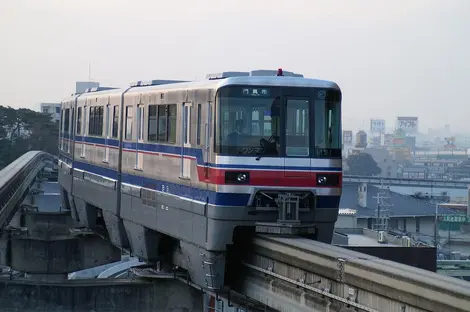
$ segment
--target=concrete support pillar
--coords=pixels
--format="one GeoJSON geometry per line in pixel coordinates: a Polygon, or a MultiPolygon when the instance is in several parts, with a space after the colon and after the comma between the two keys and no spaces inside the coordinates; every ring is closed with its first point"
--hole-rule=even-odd
{"type": "Polygon", "coordinates": [[[4,234],[0,258],[1,264],[6,265],[17,271],[24,272],[33,280],[61,280],[67,278],[67,273],[73,272],[121,260],[121,251],[93,233],[69,232],[73,224],[69,211],[49,213],[24,210],[24,229],[13,228],[4,234]]]}

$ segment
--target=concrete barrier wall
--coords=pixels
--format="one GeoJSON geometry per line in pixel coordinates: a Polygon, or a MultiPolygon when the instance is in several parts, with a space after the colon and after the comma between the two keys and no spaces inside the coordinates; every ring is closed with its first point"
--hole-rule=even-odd
{"type": "Polygon", "coordinates": [[[117,311],[128,312],[135,311],[144,312],[167,311],[178,312],[203,311],[203,300],[202,293],[193,288],[178,281],[170,280],[159,280],[155,283],[148,283],[126,280],[78,280],[59,283],[40,283],[29,281],[0,281],[0,311],[13,311],[30,312],[34,311],[63,312],[84,312],[117,311]]]}

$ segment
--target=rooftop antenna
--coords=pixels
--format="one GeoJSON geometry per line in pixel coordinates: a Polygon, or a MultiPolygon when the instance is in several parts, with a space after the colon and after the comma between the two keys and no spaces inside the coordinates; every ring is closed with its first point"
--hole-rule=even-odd
{"type": "Polygon", "coordinates": [[[88,82],[91,82],[91,60],[89,60],[89,65],[88,72],[89,70],[88,77],[88,82]]]}
{"type": "Polygon", "coordinates": [[[394,205],[389,203],[390,195],[390,186],[384,186],[384,182],[382,179],[380,189],[376,196],[372,198],[377,199],[376,216],[376,220],[375,229],[378,231],[387,231],[388,227],[388,222],[390,215],[389,207],[391,207],[394,205]]]}

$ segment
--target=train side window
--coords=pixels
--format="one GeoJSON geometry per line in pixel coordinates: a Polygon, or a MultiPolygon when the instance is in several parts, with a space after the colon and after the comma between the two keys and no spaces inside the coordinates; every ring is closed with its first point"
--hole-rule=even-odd
{"type": "Polygon", "coordinates": [[[159,142],[166,142],[167,140],[167,106],[165,105],[161,105],[159,106],[158,107],[158,138],[157,138],[159,142]]]}
{"type": "Polygon", "coordinates": [[[101,106],[99,107],[95,107],[95,122],[94,131],[95,131],[94,135],[98,136],[102,136],[103,126],[103,107],[101,106]]]}
{"type": "Polygon", "coordinates": [[[149,109],[148,126],[148,141],[151,142],[156,142],[157,140],[157,105],[149,105],[149,109]]]}
{"type": "Polygon", "coordinates": [[[93,135],[94,133],[94,123],[95,117],[94,119],[95,113],[95,107],[90,107],[89,112],[89,116],[88,133],[89,135],[93,135]]]}
{"type": "Polygon", "coordinates": [[[169,105],[158,105],[158,132],[157,141],[161,142],[176,143],[176,127],[177,107],[176,103],[169,105]]]}
{"type": "Polygon", "coordinates": [[[201,143],[201,107],[203,105],[199,104],[197,106],[197,115],[196,132],[196,144],[198,145],[202,144],[201,143]]]}
{"type": "Polygon", "coordinates": [[[82,107],[78,107],[77,112],[77,119],[76,134],[79,135],[81,134],[82,115],[82,107]]]}
{"type": "Polygon", "coordinates": [[[72,112],[71,125],[70,123],[71,129],[70,128],[70,133],[72,136],[75,130],[74,128],[75,122],[75,108],[72,108],[72,112]]]}
{"type": "Polygon", "coordinates": [[[104,107],[102,106],[100,106],[98,110],[99,113],[98,114],[99,118],[97,135],[99,136],[103,136],[104,117],[104,107]]]}
{"type": "Polygon", "coordinates": [[[113,107],[113,120],[112,137],[117,139],[118,135],[119,115],[119,105],[118,107],[117,105],[113,107]]]}
{"type": "Polygon", "coordinates": [[[64,120],[64,133],[65,133],[69,134],[70,130],[69,128],[70,124],[70,109],[65,109],[64,120]]]}
{"type": "Polygon", "coordinates": [[[128,140],[132,140],[132,131],[133,113],[133,106],[126,106],[126,126],[125,139],[128,140]]]}
{"type": "Polygon", "coordinates": [[[137,108],[137,138],[139,141],[144,140],[144,106],[142,105],[138,105],[137,108]]]}
{"type": "Polygon", "coordinates": [[[98,136],[102,136],[103,132],[103,115],[104,109],[101,105],[100,107],[90,107],[89,114],[89,129],[88,134],[91,135],[98,136]]]}
{"type": "Polygon", "coordinates": [[[177,120],[176,122],[177,114],[177,105],[175,104],[170,104],[172,105],[168,105],[168,142],[171,143],[176,143],[176,132],[177,124],[176,126],[177,120]]]}

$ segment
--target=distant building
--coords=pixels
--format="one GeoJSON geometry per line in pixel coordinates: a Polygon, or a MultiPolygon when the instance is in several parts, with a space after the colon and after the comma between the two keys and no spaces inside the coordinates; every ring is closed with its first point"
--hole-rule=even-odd
{"type": "MultiPolygon", "coordinates": [[[[433,245],[435,229],[436,205],[427,200],[420,199],[410,196],[403,195],[370,185],[351,183],[344,184],[340,204],[340,208],[344,209],[338,218],[336,227],[346,228],[346,227],[371,229],[376,231],[377,219],[377,208],[380,204],[383,215],[388,221],[383,225],[387,230],[405,234],[417,241],[421,241],[433,245]],[[345,213],[344,211],[355,211],[354,215],[345,213]],[[377,197],[383,197],[379,201],[377,197]]],[[[438,207],[438,215],[457,214],[456,210],[440,207],[438,207]]],[[[439,233],[440,238],[447,236],[443,233],[439,233]]]]}
{"type": "Polygon", "coordinates": [[[455,166],[451,167],[448,167],[446,173],[450,180],[457,180],[468,181],[470,178],[470,160],[467,160],[455,166]]]}
{"type": "Polygon", "coordinates": [[[61,108],[61,104],[59,103],[40,103],[40,109],[41,113],[47,114],[51,115],[53,121],[57,123],[59,122],[60,118],[61,108]]]}
{"type": "Polygon", "coordinates": [[[84,93],[86,89],[91,88],[96,88],[100,86],[100,84],[99,82],[85,81],[80,81],[76,82],[76,89],[75,93],[84,93]]]}
{"type": "MultiPolygon", "coordinates": [[[[51,115],[53,121],[57,123],[59,123],[61,116],[61,103],[40,103],[40,112],[42,113],[51,115]]],[[[100,82],[84,81],[77,81],[76,84],[75,93],[83,93],[89,88],[96,88],[100,86],[100,82]]]]}
{"type": "Polygon", "coordinates": [[[384,148],[366,148],[361,152],[370,154],[381,170],[381,174],[379,176],[385,177],[389,177],[393,178],[397,177],[398,168],[398,164],[394,157],[390,154],[388,150],[384,148]]]}

